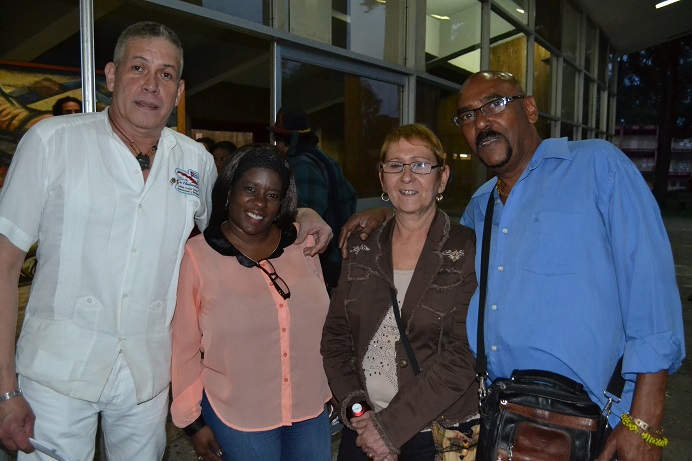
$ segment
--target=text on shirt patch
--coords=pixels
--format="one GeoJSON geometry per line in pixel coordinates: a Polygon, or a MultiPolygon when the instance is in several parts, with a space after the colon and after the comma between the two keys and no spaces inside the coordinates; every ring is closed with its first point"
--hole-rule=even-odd
{"type": "Polygon", "coordinates": [[[355,246],[349,251],[352,253],[358,254],[361,251],[370,251],[370,248],[366,245],[364,244],[359,246],[355,246]]]}
{"type": "Polygon", "coordinates": [[[453,262],[455,262],[465,255],[464,250],[453,250],[455,251],[450,250],[446,250],[441,253],[445,256],[449,257],[453,262]]]}
{"type": "Polygon", "coordinates": [[[199,172],[192,170],[184,170],[177,168],[175,170],[176,177],[171,178],[170,183],[175,186],[176,191],[192,196],[199,197],[199,172]]]}

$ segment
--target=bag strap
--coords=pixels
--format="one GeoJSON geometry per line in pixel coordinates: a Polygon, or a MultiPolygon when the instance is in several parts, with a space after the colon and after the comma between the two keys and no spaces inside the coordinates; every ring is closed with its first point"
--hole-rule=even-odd
{"type": "MultiPolygon", "coordinates": [[[[485,381],[487,377],[487,357],[485,352],[484,329],[485,310],[487,290],[487,280],[489,261],[490,243],[492,231],[492,223],[495,199],[493,191],[491,190],[486,208],[482,241],[479,296],[477,339],[476,377],[480,385],[479,394],[482,400],[486,394],[485,381]]],[[[625,381],[622,375],[622,365],[623,359],[622,355],[618,361],[605,391],[608,402],[604,409],[604,413],[609,412],[613,401],[619,401],[625,386],[625,381]],[[608,393],[616,398],[607,397],[608,393]]]]}
{"type": "Polygon", "coordinates": [[[420,373],[420,369],[402,323],[395,290],[390,287],[390,292],[393,308],[394,315],[400,335],[402,342],[412,367],[415,376],[420,373]]]}
{"type": "Polygon", "coordinates": [[[485,309],[487,289],[487,279],[489,260],[490,244],[492,229],[492,221],[494,209],[494,192],[491,190],[486,208],[482,241],[479,295],[477,341],[476,376],[481,385],[481,397],[484,397],[485,389],[485,380],[487,376],[487,357],[485,352],[484,335],[484,327],[485,309]]]}

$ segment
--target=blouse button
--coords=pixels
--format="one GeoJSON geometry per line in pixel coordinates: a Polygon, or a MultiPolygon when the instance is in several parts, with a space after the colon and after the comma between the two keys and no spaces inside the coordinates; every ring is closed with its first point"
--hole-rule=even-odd
{"type": "Polygon", "coordinates": [[[282,328],[281,330],[282,332],[286,332],[286,328],[282,328]]]}
{"type": "Polygon", "coordinates": [[[284,378],[284,382],[288,382],[288,378],[284,378]]]}

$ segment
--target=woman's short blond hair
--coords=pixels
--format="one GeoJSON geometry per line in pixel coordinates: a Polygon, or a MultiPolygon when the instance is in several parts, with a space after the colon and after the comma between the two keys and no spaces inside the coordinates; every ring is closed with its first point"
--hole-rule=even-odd
{"type": "Polygon", "coordinates": [[[440,167],[439,171],[443,170],[442,168],[445,164],[445,154],[441,143],[437,136],[429,129],[423,125],[419,124],[410,124],[400,126],[391,131],[385,138],[382,145],[380,155],[380,161],[385,162],[386,153],[390,146],[402,140],[402,139],[412,144],[421,144],[429,149],[434,153],[437,163],[440,167]]]}

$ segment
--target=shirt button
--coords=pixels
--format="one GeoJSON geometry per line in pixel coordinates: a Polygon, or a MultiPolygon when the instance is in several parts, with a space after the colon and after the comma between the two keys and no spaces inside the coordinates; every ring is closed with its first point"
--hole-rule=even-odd
{"type": "Polygon", "coordinates": [[[278,305],[280,306],[278,307],[283,308],[284,306],[284,304],[282,303],[278,305]]]}
{"type": "Polygon", "coordinates": [[[504,269],[505,268],[501,265],[499,266],[498,267],[498,271],[502,272],[504,269]]]}
{"type": "Polygon", "coordinates": [[[405,360],[401,360],[399,364],[400,368],[406,368],[408,366],[408,362],[405,360]]]}
{"type": "Polygon", "coordinates": [[[284,378],[284,382],[288,382],[288,378],[284,378]]]}
{"type": "Polygon", "coordinates": [[[137,248],[132,248],[131,252],[134,254],[138,252],[137,248]]]}
{"type": "Polygon", "coordinates": [[[142,203],[141,205],[140,203],[138,206],[139,209],[142,209],[143,207],[142,203]]]}
{"type": "Polygon", "coordinates": [[[92,304],[92,299],[91,298],[87,298],[86,302],[90,304],[91,302],[92,304]]]}
{"type": "Polygon", "coordinates": [[[118,336],[118,340],[121,341],[123,341],[127,338],[120,336],[118,336]]]}
{"type": "Polygon", "coordinates": [[[508,229],[507,228],[503,228],[502,231],[505,235],[506,234],[508,233],[508,229]]]}
{"type": "Polygon", "coordinates": [[[287,357],[288,354],[287,353],[283,353],[283,357],[287,357]]]}
{"type": "Polygon", "coordinates": [[[495,311],[496,309],[497,311],[497,305],[493,305],[492,304],[491,309],[495,311]]]}
{"type": "Polygon", "coordinates": [[[286,332],[286,328],[282,328],[281,330],[282,332],[286,332]]]}
{"type": "Polygon", "coordinates": [[[126,299],[128,298],[128,294],[123,294],[122,297],[122,299],[126,299]]]}
{"type": "Polygon", "coordinates": [[[494,345],[490,348],[494,351],[497,351],[497,346],[494,345]]]}

